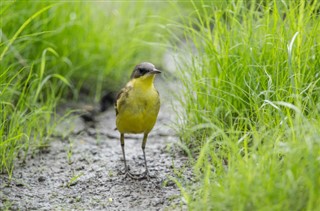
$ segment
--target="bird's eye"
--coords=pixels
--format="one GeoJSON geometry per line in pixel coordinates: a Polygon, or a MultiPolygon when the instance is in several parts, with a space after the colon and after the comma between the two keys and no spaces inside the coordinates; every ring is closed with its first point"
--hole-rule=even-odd
{"type": "Polygon", "coordinates": [[[139,71],[143,76],[146,72],[147,74],[147,70],[142,68],[141,69],[140,67],[139,71]]]}

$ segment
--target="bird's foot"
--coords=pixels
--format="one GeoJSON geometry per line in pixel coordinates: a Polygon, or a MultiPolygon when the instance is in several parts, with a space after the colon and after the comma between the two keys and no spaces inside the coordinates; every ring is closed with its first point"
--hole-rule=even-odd
{"type": "Polygon", "coordinates": [[[147,179],[149,182],[151,178],[156,178],[156,176],[154,175],[150,175],[148,170],[147,170],[142,173],[138,174],[130,172],[130,167],[128,164],[128,167],[121,171],[120,169],[118,175],[124,175],[124,177],[123,179],[129,178],[128,177],[135,180],[142,180],[147,179]]]}
{"type": "Polygon", "coordinates": [[[140,176],[140,174],[135,174],[131,172],[130,173],[130,168],[128,165],[128,168],[123,170],[119,170],[118,175],[124,175],[124,178],[123,179],[129,178],[137,180],[139,180],[140,176]]]}
{"type": "Polygon", "coordinates": [[[151,178],[156,178],[156,176],[152,175],[149,174],[149,171],[146,171],[140,174],[136,174],[131,172],[128,170],[122,173],[123,175],[124,173],[124,179],[128,178],[128,177],[135,180],[142,180],[146,179],[146,180],[150,181],[151,178]]]}
{"type": "Polygon", "coordinates": [[[141,174],[139,174],[138,180],[142,180],[145,179],[149,181],[150,181],[151,178],[156,178],[156,176],[154,175],[150,175],[149,171],[147,170],[141,174]]]}
{"type": "Polygon", "coordinates": [[[140,178],[138,174],[131,173],[130,171],[126,171],[125,173],[125,177],[123,178],[127,178],[128,177],[132,179],[139,180],[140,178]]]}

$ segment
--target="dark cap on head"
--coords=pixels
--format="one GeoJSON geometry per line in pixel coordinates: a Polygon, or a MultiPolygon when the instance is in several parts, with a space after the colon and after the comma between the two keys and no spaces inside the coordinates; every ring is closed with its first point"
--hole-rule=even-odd
{"type": "Polygon", "coordinates": [[[144,62],[142,63],[141,63],[135,66],[135,68],[131,75],[131,79],[136,78],[138,78],[146,74],[158,74],[162,72],[158,70],[157,70],[153,64],[148,62],[144,62]]]}

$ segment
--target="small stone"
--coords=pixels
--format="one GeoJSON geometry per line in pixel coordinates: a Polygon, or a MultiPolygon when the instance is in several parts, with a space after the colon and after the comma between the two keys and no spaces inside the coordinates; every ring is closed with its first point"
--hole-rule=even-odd
{"type": "Polygon", "coordinates": [[[21,182],[17,182],[16,185],[18,187],[24,187],[25,185],[21,182]]]}
{"type": "Polygon", "coordinates": [[[152,203],[153,206],[158,206],[164,204],[164,199],[162,198],[157,198],[159,199],[155,199],[152,203]]]}
{"type": "Polygon", "coordinates": [[[44,182],[46,179],[47,178],[43,176],[39,176],[38,178],[38,182],[44,182]]]}
{"type": "Polygon", "coordinates": [[[96,150],[92,150],[90,151],[92,155],[96,155],[98,152],[96,150]]]}
{"type": "Polygon", "coordinates": [[[175,186],[176,184],[171,180],[170,180],[166,182],[166,187],[175,186]]]}
{"type": "Polygon", "coordinates": [[[85,168],[85,167],[81,165],[81,166],[76,167],[77,172],[78,171],[86,169],[85,168]]]}

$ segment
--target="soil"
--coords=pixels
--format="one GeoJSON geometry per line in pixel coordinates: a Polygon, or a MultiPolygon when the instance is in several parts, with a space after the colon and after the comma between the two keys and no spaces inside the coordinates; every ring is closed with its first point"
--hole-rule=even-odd
{"type": "MultiPolygon", "coordinates": [[[[98,112],[87,118],[72,115],[59,124],[47,148],[27,158],[26,162],[17,161],[14,172],[10,180],[7,175],[0,175],[0,211],[5,209],[12,210],[182,210],[186,209],[181,197],[180,192],[172,178],[176,178],[176,172],[183,171],[183,177],[190,178],[190,171],[186,171],[187,158],[182,155],[177,145],[179,139],[170,125],[174,124],[176,116],[173,110],[171,95],[172,89],[161,80],[157,80],[157,86],[162,97],[162,103],[157,123],[150,135],[146,147],[146,153],[149,170],[152,177],[150,180],[136,180],[124,177],[122,173],[124,166],[118,131],[115,131],[115,113],[112,107],[103,112],[98,112]]],[[[132,172],[139,173],[144,172],[144,162],[141,147],[142,135],[133,135],[127,134],[125,140],[126,158],[132,172]]],[[[69,103],[63,106],[64,113],[67,107],[72,107],[74,103],[69,103]]]]}

